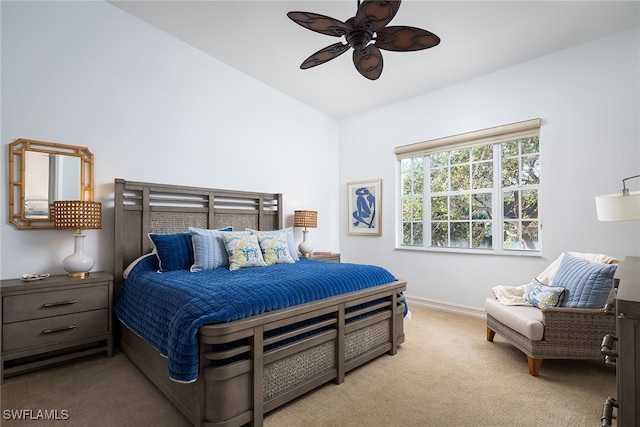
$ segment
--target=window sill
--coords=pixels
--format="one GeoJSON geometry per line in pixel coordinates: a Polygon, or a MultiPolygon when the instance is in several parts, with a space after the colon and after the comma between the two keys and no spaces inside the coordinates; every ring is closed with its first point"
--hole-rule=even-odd
{"type": "Polygon", "coordinates": [[[456,248],[426,247],[396,246],[395,250],[405,251],[428,252],[454,253],[463,254],[483,255],[500,256],[511,256],[534,257],[542,257],[542,251],[508,250],[480,249],[456,248]]]}

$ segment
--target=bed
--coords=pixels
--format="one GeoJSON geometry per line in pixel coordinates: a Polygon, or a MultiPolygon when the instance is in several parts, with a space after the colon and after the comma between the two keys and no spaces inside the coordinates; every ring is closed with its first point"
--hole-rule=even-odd
{"type": "MultiPolygon", "coordinates": [[[[196,375],[183,381],[167,373],[171,371],[171,357],[161,353],[158,346],[149,344],[135,331],[120,320],[117,334],[120,348],[133,362],[195,426],[261,426],[266,413],[328,382],[343,383],[346,373],[384,354],[394,355],[404,341],[403,320],[406,308],[403,295],[407,283],[391,277],[390,281],[299,303],[294,301],[283,308],[265,309],[249,316],[220,323],[205,322],[196,328],[196,375]]],[[[152,256],[143,257],[154,248],[148,233],[168,234],[185,232],[191,227],[210,230],[231,227],[235,230],[284,230],[281,194],[235,191],[127,181],[116,178],[114,196],[115,242],[114,270],[116,294],[123,289],[123,271],[133,262],[142,258],[129,277],[148,267],[144,265],[152,256]]],[[[295,268],[318,268],[322,277],[341,276],[348,265],[303,259],[293,264],[250,269],[254,275],[260,270],[295,268]]],[[[311,279],[298,279],[292,286],[313,286],[311,279]]],[[[188,281],[196,275],[181,272],[176,275],[188,281]]],[[[134,280],[130,278],[124,285],[129,286],[134,280]]],[[[344,289],[356,286],[355,280],[344,289]]]]}

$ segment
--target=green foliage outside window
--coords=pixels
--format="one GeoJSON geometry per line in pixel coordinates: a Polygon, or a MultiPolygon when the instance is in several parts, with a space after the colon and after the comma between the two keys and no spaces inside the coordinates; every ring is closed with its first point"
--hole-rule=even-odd
{"type": "Polygon", "coordinates": [[[539,213],[538,204],[540,175],[539,136],[442,152],[400,160],[401,179],[402,229],[402,246],[516,250],[539,250],[539,213]]]}

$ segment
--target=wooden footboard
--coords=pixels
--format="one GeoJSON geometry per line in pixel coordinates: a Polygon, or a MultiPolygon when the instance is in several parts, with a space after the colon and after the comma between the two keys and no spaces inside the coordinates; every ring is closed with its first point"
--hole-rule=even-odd
{"type": "Polygon", "coordinates": [[[383,354],[395,354],[399,345],[404,341],[403,323],[405,282],[395,282],[383,286],[224,324],[202,326],[199,333],[200,349],[200,373],[197,381],[188,385],[170,381],[166,372],[166,360],[129,330],[122,327],[121,348],[130,358],[195,426],[219,426],[262,425],[264,414],[330,381],[342,383],[347,372],[383,354]]]}

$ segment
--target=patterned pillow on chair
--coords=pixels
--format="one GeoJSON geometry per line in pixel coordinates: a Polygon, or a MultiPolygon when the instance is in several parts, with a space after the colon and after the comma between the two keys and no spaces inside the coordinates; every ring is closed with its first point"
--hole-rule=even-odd
{"type": "Polygon", "coordinates": [[[541,308],[554,307],[559,305],[562,299],[565,288],[562,287],[546,286],[535,279],[527,285],[523,296],[529,303],[536,307],[541,308]]]}

